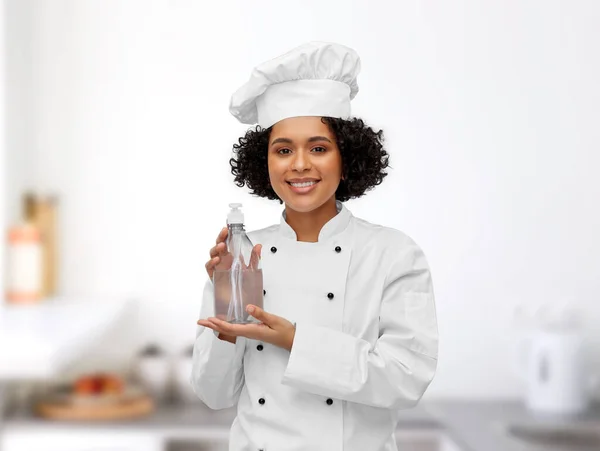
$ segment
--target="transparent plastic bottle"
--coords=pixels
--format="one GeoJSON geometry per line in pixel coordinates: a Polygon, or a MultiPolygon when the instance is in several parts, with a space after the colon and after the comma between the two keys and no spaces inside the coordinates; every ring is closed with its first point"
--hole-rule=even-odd
{"type": "Polygon", "coordinates": [[[228,233],[226,241],[227,253],[221,257],[219,264],[215,268],[213,275],[213,284],[215,292],[214,302],[215,316],[227,322],[239,324],[254,323],[258,321],[246,312],[247,305],[251,304],[263,308],[263,278],[260,260],[256,254],[252,252],[253,246],[244,229],[244,215],[239,208],[243,205],[238,203],[228,204],[231,209],[227,217],[228,233]]]}

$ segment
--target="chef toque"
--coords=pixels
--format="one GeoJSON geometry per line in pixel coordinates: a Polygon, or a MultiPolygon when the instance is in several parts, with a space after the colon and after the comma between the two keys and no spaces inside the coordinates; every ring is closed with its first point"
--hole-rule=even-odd
{"type": "Polygon", "coordinates": [[[314,41],[304,44],[276,58],[261,64],[254,68],[249,80],[232,95],[230,105],[230,113],[243,124],[257,124],[265,129],[285,118],[303,116],[325,116],[348,119],[351,113],[350,102],[358,92],[357,76],[361,68],[360,58],[354,50],[340,44],[314,41]]]}

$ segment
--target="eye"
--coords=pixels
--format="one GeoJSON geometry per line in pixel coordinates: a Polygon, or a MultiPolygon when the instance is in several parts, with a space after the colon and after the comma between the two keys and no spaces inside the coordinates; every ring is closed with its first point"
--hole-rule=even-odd
{"type": "Polygon", "coordinates": [[[284,155],[289,154],[290,150],[286,148],[284,148],[277,150],[277,153],[280,154],[284,155]]]}
{"type": "Polygon", "coordinates": [[[326,151],[327,150],[323,147],[316,147],[311,150],[316,151],[318,152],[316,153],[321,153],[326,151]],[[320,149],[320,151],[317,151],[317,149],[320,149]]]}

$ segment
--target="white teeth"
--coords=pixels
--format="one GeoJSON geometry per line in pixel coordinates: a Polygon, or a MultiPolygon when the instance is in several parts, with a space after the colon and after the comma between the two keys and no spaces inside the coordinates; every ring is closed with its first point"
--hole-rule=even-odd
{"type": "Polygon", "coordinates": [[[306,187],[311,186],[317,183],[316,181],[308,181],[310,182],[294,183],[290,182],[291,185],[295,187],[306,187]]]}

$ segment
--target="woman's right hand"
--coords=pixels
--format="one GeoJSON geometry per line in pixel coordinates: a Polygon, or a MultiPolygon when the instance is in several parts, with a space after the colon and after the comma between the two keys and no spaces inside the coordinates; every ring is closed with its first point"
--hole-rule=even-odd
{"type": "MultiPolygon", "coordinates": [[[[220,232],[216,240],[216,245],[209,250],[210,259],[205,265],[208,276],[212,281],[214,272],[216,267],[228,254],[226,242],[228,232],[228,228],[224,227],[220,232]]],[[[236,337],[220,334],[218,336],[219,340],[227,341],[234,344],[236,343],[236,337]]]]}
{"type": "Polygon", "coordinates": [[[215,268],[225,257],[228,253],[226,242],[227,237],[228,233],[228,228],[224,227],[220,232],[216,240],[216,245],[209,250],[210,259],[205,265],[208,276],[212,280],[215,268]]]}
{"type": "MultiPolygon", "coordinates": [[[[224,227],[220,232],[216,240],[216,245],[209,250],[210,259],[205,266],[208,276],[212,280],[217,265],[225,260],[226,267],[231,267],[232,255],[228,252],[226,241],[228,233],[228,228],[224,227]],[[231,261],[227,261],[228,258],[231,261]]],[[[252,268],[256,268],[260,259],[262,244],[257,244],[253,248],[249,265],[252,268]]],[[[218,338],[222,340],[234,343],[236,342],[236,337],[219,334],[218,338]]]]}
{"type": "MultiPolygon", "coordinates": [[[[218,264],[222,262],[226,263],[225,267],[230,269],[233,258],[232,256],[228,251],[226,241],[228,233],[228,228],[224,227],[219,234],[216,240],[216,245],[209,250],[210,259],[205,265],[208,276],[212,280],[215,269],[218,264]]],[[[247,267],[250,268],[257,268],[259,263],[262,246],[261,244],[257,244],[252,249],[250,261],[247,267]]]]}

